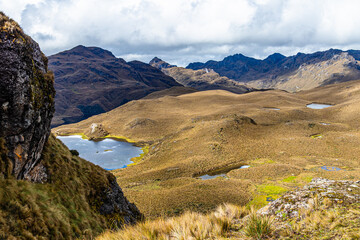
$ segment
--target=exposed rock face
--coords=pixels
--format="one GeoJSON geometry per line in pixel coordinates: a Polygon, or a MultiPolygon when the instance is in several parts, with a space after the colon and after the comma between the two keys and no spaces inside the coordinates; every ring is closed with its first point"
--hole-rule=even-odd
{"type": "Polygon", "coordinates": [[[53,75],[47,71],[47,59],[40,49],[37,43],[23,33],[18,24],[1,13],[0,14],[0,83],[0,137],[5,139],[11,164],[8,164],[7,169],[18,179],[25,179],[37,181],[42,181],[46,179],[45,168],[38,164],[44,145],[47,140],[50,133],[50,125],[54,110],[54,100],[55,91],[53,85],[53,75]]]}
{"type": "Polygon", "coordinates": [[[89,137],[89,139],[94,139],[107,136],[109,133],[102,124],[94,123],[92,123],[88,131],[85,132],[85,135],[89,137]]]}
{"type": "Polygon", "coordinates": [[[168,63],[157,57],[155,57],[148,63],[152,66],[157,68],[161,70],[164,68],[168,68],[177,67],[176,65],[171,65],[168,63]]]}
{"type": "MultiPolygon", "coordinates": [[[[106,215],[110,216],[117,213],[123,216],[123,220],[125,224],[132,224],[139,220],[143,218],[143,216],[135,205],[135,204],[128,202],[119,186],[116,181],[116,179],[110,183],[110,186],[108,190],[105,194],[105,196],[103,200],[103,204],[100,206],[99,210],[102,215],[106,215]]],[[[123,224],[120,222],[116,223],[120,226],[123,224]]]]}
{"type": "Polygon", "coordinates": [[[308,209],[312,205],[314,205],[314,197],[317,197],[319,202],[323,201],[326,198],[330,200],[333,204],[338,204],[345,205],[354,203],[360,201],[360,181],[354,182],[355,181],[339,180],[338,181],[319,178],[317,178],[300,190],[287,193],[267,206],[259,210],[259,213],[266,215],[272,215],[279,218],[286,216],[291,218],[298,217],[300,209],[308,209]]]}

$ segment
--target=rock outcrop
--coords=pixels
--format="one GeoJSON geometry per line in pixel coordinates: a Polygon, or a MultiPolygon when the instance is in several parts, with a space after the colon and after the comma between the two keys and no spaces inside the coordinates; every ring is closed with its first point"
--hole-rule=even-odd
{"type": "Polygon", "coordinates": [[[54,110],[54,99],[55,91],[53,85],[53,74],[47,70],[47,58],[41,51],[37,43],[28,36],[24,34],[20,27],[17,23],[0,13],[0,63],[0,137],[5,139],[7,149],[9,150],[8,156],[12,161],[5,167],[18,179],[25,179],[37,181],[42,181],[46,179],[46,175],[44,167],[39,162],[44,145],[47,140],[50,133],[50,125],[54,110]]]}
{"type": "Polygon", "coordinates": [[[302,189],[295,191],[288,192],[265,207],[259,210],[259,213],[265,215],[271,215],[280,218],[288,217],[293,218],[299,217],[299,212],[302,210],[311,208],[315,204],[315,201],[320,202],[324,201],[325,198],[332,203],[330,204],[340,204],[344,206],[358,202],[360,199],[360,181],[336,180],[331,180],[320,178],[314,179],[302,189]]]}

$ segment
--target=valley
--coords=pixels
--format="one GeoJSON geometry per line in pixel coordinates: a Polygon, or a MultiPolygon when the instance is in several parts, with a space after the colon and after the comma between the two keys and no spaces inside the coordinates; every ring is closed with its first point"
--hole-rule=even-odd
{"type": "Polygon", "coordinates": [[[241,205],[263,206],[288,190],[299,188],[315,177],[323,177],[333,179],[359,179],[359,160],[358,162],[360,137],[359,127],[360,81],[351,81],[294,93],[277,90],[236,94],[221,90],[204,91],[175,96],[165,96],[157,98],[132,101],[107,113],[101,114],[75,124],[61,126],[52,130],[56,134],[87,133],[92,123],[102,124],[110,136],[122,136],[149,147],[149,152],[136,164],[126,168],[112,171],[127,197],[136,204],[146,217],[171,216],[190,210],[206,212],[225,202],[241,205]],[[306,106],[312,103],[325,103],[333,106],[323,109],[312,109],[306,106]],[[226,173],[226,177],[203,180],[199,177],[207,174],[212,175],[226,173]],[[249,168],[239,169],[242,165],[249,165],[249,168]]]}

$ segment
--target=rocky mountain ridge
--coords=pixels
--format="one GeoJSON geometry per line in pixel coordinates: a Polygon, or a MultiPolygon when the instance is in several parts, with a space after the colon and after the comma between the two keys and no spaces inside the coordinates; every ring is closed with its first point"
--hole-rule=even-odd
{"type": "Polygon", "coordinates": [[[201,91],[221,89],[222,90],[226,90],[231,92],[240,94],[252,91],[253,89],[226,77],[221,76],[212,69],[207,68],[195,70],[178,67],[170,64],[156,57],[151,60],[149,64],[159,69],[164,73],[169,76],[175,79],[179,83],[187,87],[193,88],[201,91]]]}
{"type": "Polygon", "coordinates": [[[222,75],[242,83],[246,83],[249,87],[264,88],[273,88],[291,91],[307,90],[315,87],[343,81],[355,80],[360,77],[359,51],[355,50],[344,51],[335,49],[331,49],[326,51],[313,53],[309,54],[299,53],[297,55],[286,57],[278,53],[274,53],[263,60],[247,57],[241,54],[236,54],[225,58],[221,61],[209,61],[205,63],[190,63],[186,68],[196,70],[205,68],[209,68],[222,75]],[[320,65],[324,65],[321,70],[316,72],[312,71],[320,65]],[[331,64],[335,66],[331,68],[331,64]]]}

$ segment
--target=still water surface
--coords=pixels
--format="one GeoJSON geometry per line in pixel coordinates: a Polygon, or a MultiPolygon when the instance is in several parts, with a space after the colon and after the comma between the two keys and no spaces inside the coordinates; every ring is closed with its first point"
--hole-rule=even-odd
{"type": "Polygon", "coordinates": [[[124,168],[131,163],[132,163],[131,158],[139,156],[142,152],[141,148],[137,147],[130,143],[116,140],[112,139],[104,139],[100,141],[94,141],[83,139],[82,140],[81,136],[74,135],[72,136],[58,136],[57,138],[61,140],[69,149],[74,149],[79,152],[79,156],[107,170],[111,170],[115,169],[124,168]]]}

